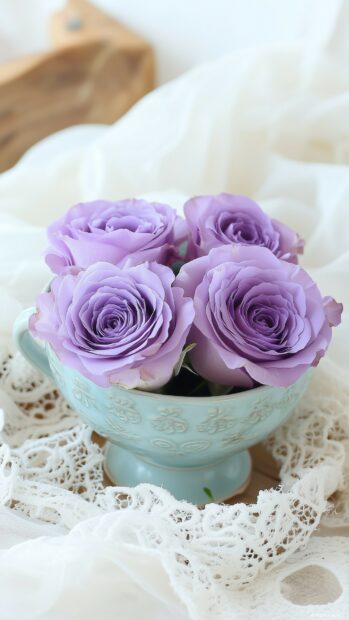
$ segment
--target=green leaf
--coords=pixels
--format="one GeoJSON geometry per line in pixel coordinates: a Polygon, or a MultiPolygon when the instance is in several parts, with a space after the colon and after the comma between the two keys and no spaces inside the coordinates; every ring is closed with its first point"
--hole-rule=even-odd
{"type": "Polygon", "coordinates": [[[197,372],[191,367],[191,365],[184,362],[182,366],[182,368],[188,371],[197,376],[199,376],[197,372]]]}
{"type": "Polygon", "coordinates": [[[211,501],[214,501],[214,498],[211,490],[207,487],[203,487],[203,490],[204,492],[211,501]]]}
{"type": "Polygon", "coordinates": [[[220,396],[227,395],[231,392],[233,388],[231,386],[223,385],[217,384],[219,383],[208,382],[209,390],[212,396],[220,396]]]}
{"type": "Polygon", "coordinates": [[[188,396],[194,396],[201,395],[202,390],[207,386],[207,381],[205,380],[201,380],[188,394],[188,396]]]}
{"type": "Polygon", "coordinates": [[[192,350],[196,345],[196,343],[192,343],[188,345],[182,350],[182,351],[178,361],[174,368],[174,376],[178,375],[184,363],[185,358],[188,352],[192,350]]]}
{"type": "Polygon", "coordinates": [[[178,260],[174,262],[171,267],[172,270],[175,275],[179,275],[178,274],[181,268],[185,263],[185,261],[183,260],[178,260]]]}

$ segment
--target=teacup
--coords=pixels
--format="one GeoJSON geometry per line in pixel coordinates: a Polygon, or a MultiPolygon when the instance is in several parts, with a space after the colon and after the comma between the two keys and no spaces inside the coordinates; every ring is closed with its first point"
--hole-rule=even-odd
{"type": "Polygon", "coordinates": [[[211,501],[220,502],[242,492],[248,483],[251,471],[251,460],[247,448],[261,441],[287,419],[304,394],[310,378],[310,371],[306,372],[297,382],[287,388],[262,386],[239,393],[225,396],[191,397],[162,395],[134,389],[128,390],[117,385],[100,387],[73,369],[63,364],[48,344],[42,346],[32,338],[28,330],[28,321],[36,308],[23,311],[15,323],[14,334],[19,349],[29,362],[41,370],[55,382],[72,408],[78,412],[82,419],[100,435],[107,438],[105,457],[105,470],[111,481],[120,486],[132,486],[145,482],[164,487],[176,497],[200,505],[211,501]]]}

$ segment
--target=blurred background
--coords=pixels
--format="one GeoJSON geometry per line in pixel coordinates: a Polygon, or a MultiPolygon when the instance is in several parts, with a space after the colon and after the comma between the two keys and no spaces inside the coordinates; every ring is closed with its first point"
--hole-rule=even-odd
{"type": "MultiPolygon", "coordinates": [[[[227,0],[148,0],[90,0],[92,4],[124,24],[147,39],[155,51],[158,84],[164,83],[197,64],[216,58],[234,49],[282,42],[289,43],[313,35],[314,15],[317,19],[327,3],[320,0],[227,0]]],[[[0,56],[2,60],[9,60],[24,54],[48,49],[50,42],[48,21],[50,16],[65,5],[76,6],[81,3],[58,0],[0,0],[1,13],[0,28],[0,56]]]]}
{"type": "MultiPolygon", "coordinates": [[[[328,3],[314,0],[243,0],[176,0],[147,0],[95,0],[90,3],[81,0],[0,0],[0,148],[0,171],[13,165],[29,146],[54,131],[79,123],[112,123],[154,86],[163,84],[198,64],[212,60],[237,49],[279,44],[290,44],[306,40],[308,45],[319,44],[331,28],[328,3]]],[[[334,15],[337,1],[333,0],[334,15]]]]}

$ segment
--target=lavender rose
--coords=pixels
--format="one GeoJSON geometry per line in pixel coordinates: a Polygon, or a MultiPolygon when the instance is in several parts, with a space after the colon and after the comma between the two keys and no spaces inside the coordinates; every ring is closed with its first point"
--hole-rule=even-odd
{"type": "Polygon", "coordinates": [[[38,312],[31,317],[30,326],[33,335],[48,342],[62,362],[75,369],[99,385],[104,386],[117,383],[129,388],[157,389],[168,381],[179,358],[194,316],[192,299],[185,298],[182,288],[173,285],[174,276],[170,268],[153,262],[131,267],[120,268],[111,264],[99,262],[76,274],[69,273],[55,277],[51,284],[51,290],[39,296],[37,304],[38,312]]]}
{"type": "Polygon", "coordinates": [[[148,260],[154,260],[166,264],[170,263],[173,253],[176,257],[177,248],[186,237],[186,224],[169,205],[134,199],[115,202],[101,200],[78,204],[70,209],[66,214],[48,227],[48,236],[50,245],[45,254],[46,263],[54,273],[61,274],[73,265],[83,269],[99,261],[106,261],[120,266],[127,258],[131,257],[135,265],[148,260]]]}
{"type": "Polygon", "coordinates": [[[270,249],[277,257],[295,263],[299,262],[296,255],[303,252],[304,243],[295,232],[277,220],[270,219],[254,201],[246,197],[223,193],[216,196],[200,196],[190,199],[184,206],[184,210],[191,236],[191,242],[189,248],[189,256],[198,257],[207,254],[212,248],[228,244],[258,245],[270,249]]]}
{"type": "Polygon", "coordinates": [[[226,385],[251,387],[254,381],[267,385],[287,386],[293,383],[311,366],[316,366],[328,347],[331,337],[331,327],[339,324],[342,306],[329,297],[323,299],[316,285],[307,273],[297,265],[278,259],[266,248],[255,246],[230,245],[214,249],[207,255],[184,265],[178,275],[176,283],[183,288],[186,295],[194,298],[195,317],[189,340],[198,344],[190,353],[191,364],[199,374],[210,381],[226,385]]]}

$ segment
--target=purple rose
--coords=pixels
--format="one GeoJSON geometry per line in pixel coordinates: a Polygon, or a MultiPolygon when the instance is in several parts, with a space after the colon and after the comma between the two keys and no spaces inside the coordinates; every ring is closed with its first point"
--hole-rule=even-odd
{"type": "Polygon", "coordinates": [[[30,328],[34,336],[49,342],[59,359],[101,386],[117,383],[129,388],[157,389],[168,381],[179,358],[194,316],[192,299],[185,298],[182,288],[173,285],[174,276],[170,268],[153,262],[131,267],[120,268],[109,263],[99,262],[76,274],[69,273],[55,277],[51,284],[51,290],[38,297],[38,312],[31,317],[30,328]]]}
{"type": "Polygon", "coordinates": [[[298,234],[277,220],[270,219],[254,201],[247,197],[223,193],[216,196],[200,196],[190,199],[184,206],[184,210],[191,236],[191,242],[189,248],[189,256],[198,257],[207,254],[212,248],[230,244],[256,245],[265,247],[271,250],[277,257],[295,263],[299,262],[296,255],[303,252],[304,242],[299,238],[298,234]]]}
{"type": "Polygon", "coordinates": [[[342,306],[329,297],[323,299],[316,285],[307,273],[297,265],[278,259],[266,248],[255,246],[231,245],[214,249],[206,256],[197,259],[183,266],[175,282],[183,288],[186,295],[194,299],[195,317],[189,340],[198,344],[190,353],[191,364],[199,374],[210,381],[226,385],[251,387],[254,381],[265,385],[287,386],[293,383],[311,366],[316,366],[328,347],[331,337],[331,326],[339,324],[342,306]]]}
{"type": "Polygon", "coordinates": [[[51,244],[45,254],[46,262],[53,272],[60,274],[73,265],[83,269],[99,261],[106,261],[121,266],[126,259],[131,257],[134,265],[149,260],[154,260],[167,265],[176,254],[178,246],[186,237],[186,224],[169,205],[162,204],[133,199],[114,202],[100,200],[78,204],[70,209],[66,214],[48,227],[48,237],[51,244]]]}

